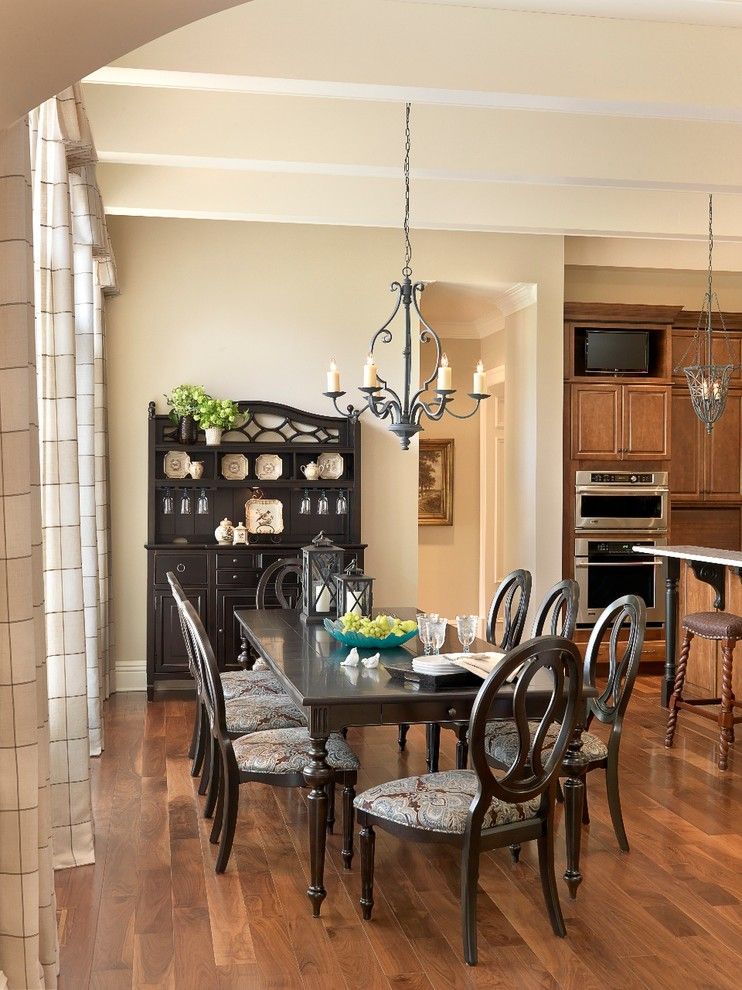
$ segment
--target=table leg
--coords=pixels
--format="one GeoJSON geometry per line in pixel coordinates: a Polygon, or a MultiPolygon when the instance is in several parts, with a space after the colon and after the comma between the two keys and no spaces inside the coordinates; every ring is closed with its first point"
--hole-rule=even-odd
{"type": "Polygon", "coordinates": [[[333,772],[327,762],[327,742],[329,734],[324,728],[316,728],[310,718],[311,762],[304,770],[304,779],[309,789],[308,806],[310,857],[310,883],[307,893],[311,903],[313,916],[318,917],[326,892],[323,881],[325,860],[328,807],[328,797],[327,788],[333,779],[333,772]]]}
{"type": "Polygon", "coordinates": [[[564,791],[566,850],[567,868],[563,876],[568,886],[570,898],[575,899],[582,877],[580,870],[580,853],[582,822],[585,794],[586,759],[581,754],[583,725],[576,725],[562,765],[565,776],[564,791]]]}
{"type": "Polygon", "coordinates": [[[680,569],[680,560],[676,558],[667,558],[666,585],[665,647],[665,665],[661,688],[661,701],[663,706],[667,707],[674,688],[676,669],[676,652],[678,621],[678,588],[680,569]]]}

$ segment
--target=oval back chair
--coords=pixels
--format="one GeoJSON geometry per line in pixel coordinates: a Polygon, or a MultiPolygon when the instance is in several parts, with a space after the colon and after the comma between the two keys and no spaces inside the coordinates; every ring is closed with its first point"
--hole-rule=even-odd
{"type": "Polygon", "coordinates": [[[301,561],[297,558],[281,558],[268,566],[262,573],[258,582],[256,593],[256,608],[261,609],[266,608],[269,588],[271,588],[280,607],[286,609],[299,609],[301,602],[301,580],[302,572],[301,561]]]}
{"type": "Polygon", "coordinates": [[[547,593],[539,606],[533,624],[532,637],[537,637],[545,634],[572,639],[576,628],[580,592],[578,583],[572,579],[565,579],[555,584],[547,593]]]}
{"type": "Polygon", "coordinates": [[[488,613],[486,633],[487,640],[504,651],[510,650],[519,644],[522,637],[530,601],[532,577],[529,571],[522,569],[516,569],[507,575],[500,584],[494,596],[488,613]],[[503,627],[501,639],[497,639],[497,626],[501,611],[503,627]]]}

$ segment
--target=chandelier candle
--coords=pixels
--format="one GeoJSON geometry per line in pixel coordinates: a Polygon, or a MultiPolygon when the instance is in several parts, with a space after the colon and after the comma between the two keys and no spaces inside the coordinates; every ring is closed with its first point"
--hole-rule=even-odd
{"type": "Polygon", "coordinates": [[[433,421],[440,421],[446,412],[457,419],[468,419],[477,412],[480,402],[489,397],[484,390],[484,377],[481,361],[474,376],[474,391],[468,395],[476,405],[467,413],[455,412],[449,407],[456,393],[452,386],[452,372],[446,355],[442,353],[440,337],[428,324],[420,311],[419,297],[425,287],[424,282],[413,282],[411,265],[412,251],[409,226],[410,204],[410,103],[405,105],[404,208],[404,225],[405,259],[400,280],[392,282],[391,289],[396,297],[391,314],[371,338],[360,391],[365,395],[365,404],[359,407],[349,404],[344,411],[337,402],[346,394],[341,390],[339,373],[333,361],[327,376],[327,389],[323,394],[332,401],[336,410],[354,422],[367,410],[379,420],[390,420],[389,430],[397,436],[403,450],[409,449],[411,439],[424,428],[421,422],[424,416],[433,421]],[[377,342],[391,344],[394,338],[390,327],[400,310],[404,319],[404,336],[402,342],[402,387],[398,392],[379,374],[374,352],[377,342]],[[413,320],[415,324],[415,343],[433,344],[434,356],[432,371],[417,389],[412,383],[413,344],[413,320]]]}

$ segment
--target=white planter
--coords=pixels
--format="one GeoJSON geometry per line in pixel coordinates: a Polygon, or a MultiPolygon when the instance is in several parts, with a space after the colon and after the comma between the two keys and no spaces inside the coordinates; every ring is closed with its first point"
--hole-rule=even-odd
{"type": "Polygon", "coordinates": [[[221,444],[223,429],[218,427],[211,427],[205,429],[206,444],[209,446],[215,446],[221,444]]]}

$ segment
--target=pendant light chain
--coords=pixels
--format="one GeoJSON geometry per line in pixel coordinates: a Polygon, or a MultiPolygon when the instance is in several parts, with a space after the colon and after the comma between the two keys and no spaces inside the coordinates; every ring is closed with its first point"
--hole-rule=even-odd
{"type": "Polygon", "coordinates": [[[405,154],[403,167],[405,192],[404,207],[404,220],[403,225],[405,244],[405,264],[402,270],[403,277],[409,278],[412,273],[411,263],[412,257],[412,249],[409,230],[410,196],[410,157],[411,141],[410,118],[411,105],[408,101],[405,106],[405,154]]]}

